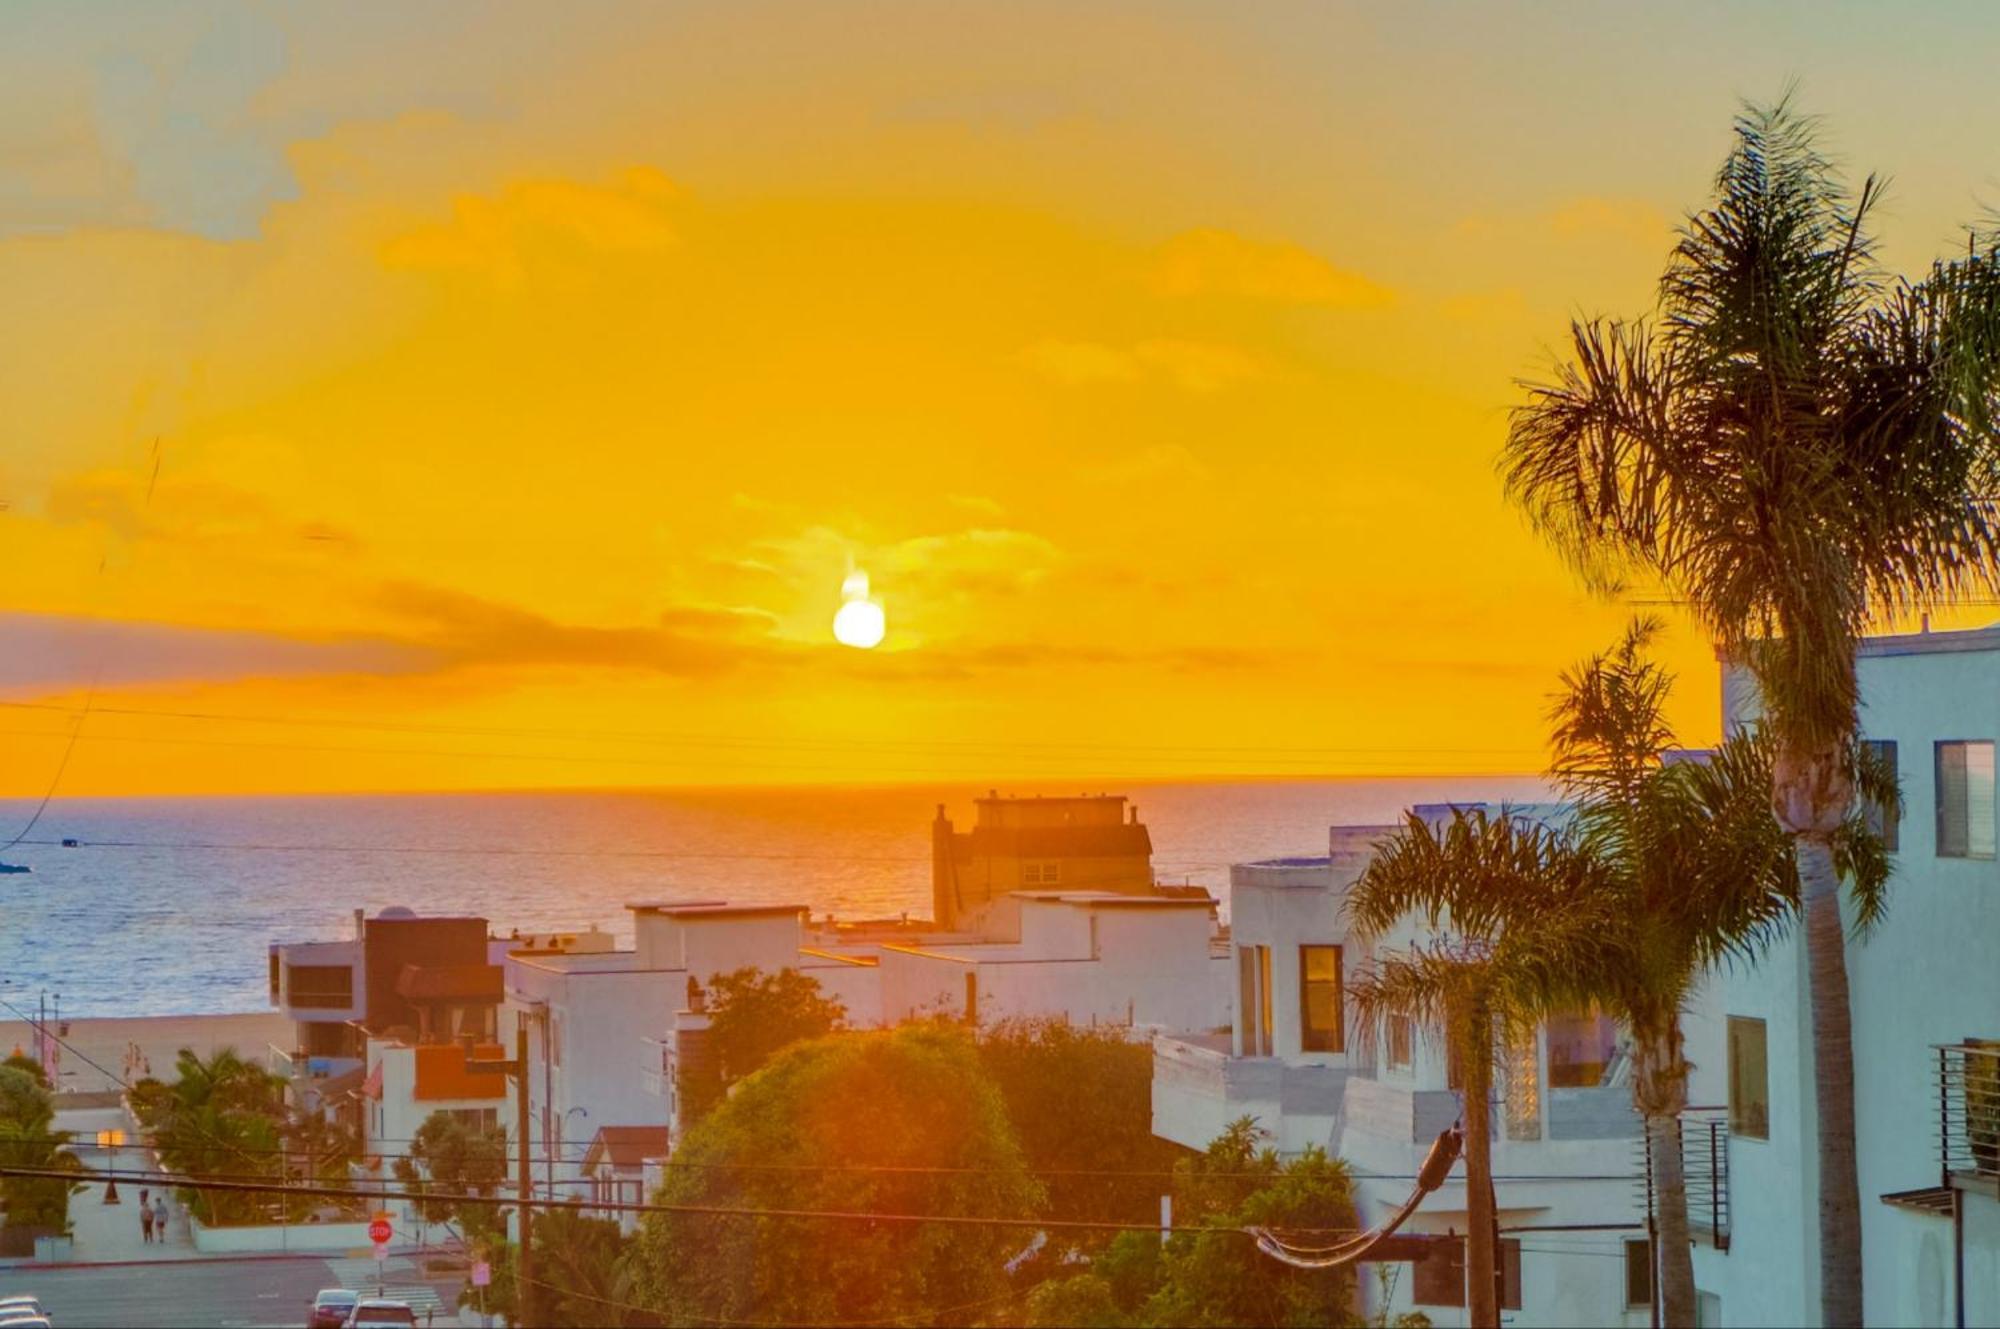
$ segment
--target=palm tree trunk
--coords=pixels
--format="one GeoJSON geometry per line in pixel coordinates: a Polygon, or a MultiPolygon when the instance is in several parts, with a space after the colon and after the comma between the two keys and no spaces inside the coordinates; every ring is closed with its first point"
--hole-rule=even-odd
{"type": "Polygon", "coordinates": [[[1844,930],[1839,903],[1839,883],[1829,840],[1824,834],[1802,834],[1795,838],[1804,905],[1817,1121],[1822,1326],[1832,1329],[1861,1325],[1863,1309],[1862,1243],[1854,1112],[1852,1030],[1844,930]]]}
{"type": "Polygon", "coordinates": [[[1634,1020],[1636,1062],[1633,1086],[1635,1106],[1644,1120],[1653,1175],[1657,1253],[1663,1324],[1669,1329],[1693,1329],[1696,1307],[1680,1116],[1685,1107],[1686,1073],[1678,1016],[1671,1012],[1634,1020]]]}
{"type": "Polygon", "coordinates": [[[1694,1329],[1696,1304],[1680,1122],[1676,1116],[1648,1116],[1646,1128],[1653,1164],[1656,1211],[1657,1266],[1659,1271],[1663,1325],[1670,1329],[1694,1329]]]}
{"type": "Polygon", "coordinates": [[[1495,1273],[1497,1257],[1491,1157],[1491,1086],[1493,1071],[1493,1043],[1490,1017],[1482,1005],[1464,1022],[1462,1055],[1468,1224],[1466,1269],[1468,1318],[1471,1329],[1499,1329],[1499,1312],[1495,1273]]]}

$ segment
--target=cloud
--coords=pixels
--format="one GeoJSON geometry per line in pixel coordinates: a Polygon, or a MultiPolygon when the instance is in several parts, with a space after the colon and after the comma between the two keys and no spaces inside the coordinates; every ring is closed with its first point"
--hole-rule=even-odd
{"type": "Polygon", "coordinates": [[[1320,255],[1290,242],[1252,240],[1223,229],[1203,228],[1182,233],[1165,243],[1158,251],[1151,276],[1153,288],[1167,297],[1222,295],[1287,303],[1344,308],[1379,308],[1392,302],[1391,290],[1369,279],[1339,268],[1320,255]]]}
{"type": "Polygon", "coordinates": [[[1150,339],[1123,347],[1094,342],[1043,340],[1020,351],[1018,361],[1045,377],[1070,386],[1162,379],[1187,392],[1206,395],[1238,382],[1264,377],[1268,372],[1259,360],[1239,348],[1220,344],[1165,338],[1150,339]]]}
{"type": "Polygon", "coordinates": [[[456,590],[402,580],[381,585],[373,597],[376,607],[405,622],[408,636],[451,666],[552,665],[632,669],[683,676],[715,675],[747,664],[772,662],[784,652],[781,645],[764,639],[772,620],[757,611],[680,606],[663,612],[653,624],[615,627],[565,624],[534,612],[456,590]]]}
{"type": "Polygon", "coordinates": [[[469,271],[507,287],[520,284],[537,258],[557,258],[565,248],[606,253],[648,253],[671,247],[677,237],[668,212],[679,191],[661,171],[640,165],[624,171],[606,186],[559,179],[516,181],[494,196],[465,193],[454,195],[451,219],[419,225],[388,240],[380,249],[381,260],[391,268],[469,271]]]}
{"type": "Polygon", "coordinates": [[[385,639],[350,637],[319,640],[273,633],[208,629],[152,622],[115,620],[51,614],[0,613],[0,692],[32,694],[87,687],[283,676],[361,673],[406,674],[436,667],[439,658],[421,646],[385,639]]]}

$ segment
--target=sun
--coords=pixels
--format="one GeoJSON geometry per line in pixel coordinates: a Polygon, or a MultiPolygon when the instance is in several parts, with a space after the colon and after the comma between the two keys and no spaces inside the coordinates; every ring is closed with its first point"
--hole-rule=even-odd
{"type": "Polygon", "coordinates": [[[841,644],[858,649],[872,649],[883,640],[886,630],[886,618],[882,606],[869,597],[869,582],[865,572],[856,571],[848,575],[843,584],[845,601],[833,620],[833,635],[841,644]]]}

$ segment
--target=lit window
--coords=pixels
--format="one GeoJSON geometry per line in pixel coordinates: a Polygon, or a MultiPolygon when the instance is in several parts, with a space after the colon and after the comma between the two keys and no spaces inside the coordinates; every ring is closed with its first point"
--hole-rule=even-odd
{"type": "Polygon", "coordinates": [[[1270,948],[1259,946],[1239,946],[1237,950],[1238,962],[1238,1023],[1240,1034],[1238,1054],[1242,1056],[1271,1056],[1270,948]]]}
{"type": "Polygon", "coordinates": [[[1337,1052],[1343,1050],[1341,968],[1341,948],[1333,945],[1301,945],[1299,949],[1301,1000],[1301,1047],[1303,1051],[1337,1052]]]}
{"type": "Polygon", "coordinates": [[[1618,1058],[1618,1032],[1614,1021],[1609,1016],[1593,1011],[1562,1013],[1547,1020],[1548,1083],[1553,1088],[1597,1086],[1607,1081],[1618,1058]]]}
{"type": "Polygon", "coordinates": [[[1769,1139],[1769,1117],[1766,1026],[1762,1019],[1730,1016],[1727,1021],[1727,1041],[1730,1129],[1732,1134],[1757,1139],[1769,1139]]]}
{"type": "Polygon", "coordinates": [[[1948,741],[1936,743],[1936,851],[1939,857],[1990,859],[1995,856],[1995,755],[1992,741],[1948,741]]]}

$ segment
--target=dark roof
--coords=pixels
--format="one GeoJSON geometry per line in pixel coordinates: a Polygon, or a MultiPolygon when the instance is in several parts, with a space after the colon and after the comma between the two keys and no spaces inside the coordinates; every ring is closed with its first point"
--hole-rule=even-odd
{"type": "Polygon", "coordinates": [[[599,1161],[607,1158],[615,1169],[639,1169],[647,1159],[664,1157],[670,1152],[669,1127],[663,1126],[608,1126],[600,1128],[592,1140],[582,1165],[587,1171],[599,1161]]]}
{"type": "Polygon", "coordinates": [[[440,966],[405,964],[398,975],[395,989],[398,995],[409,1001],[457,1000],[499,1002],[504,996],[504,981],[502,968],[489,964],[471,964],[440,966]]]}

